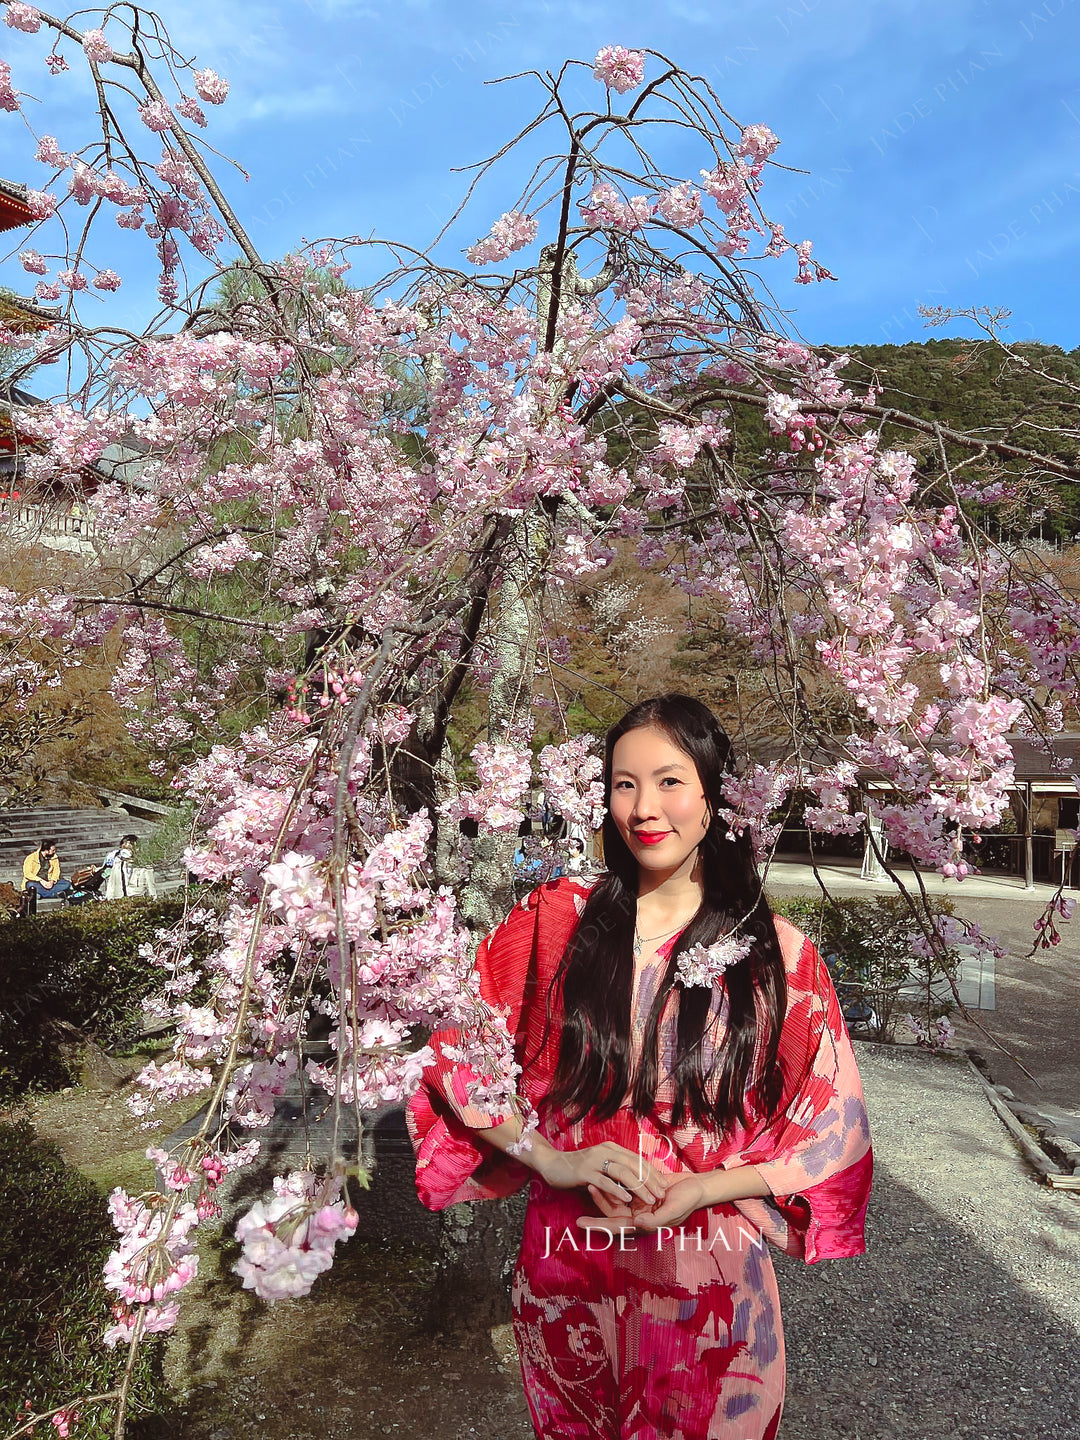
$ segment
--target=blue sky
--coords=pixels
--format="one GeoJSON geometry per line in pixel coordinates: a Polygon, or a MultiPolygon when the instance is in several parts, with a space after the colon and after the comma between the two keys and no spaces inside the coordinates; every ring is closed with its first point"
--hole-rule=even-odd
{"type": "MultiPolygon", "coordinates": [[[[764,262],[759,270],[803,337],[819,343],[884,343],[970,332],[970,325],[927,332],[918,304],[1006,307],[1012,311],[1010,336],[1076,348],[1080,230],[1080,0],[946,0],[677,0],[664,6],[629,0],[526,0],[513,6],[445,0],[308,0],[291,4],[164,0],[158,9],[180,47],[231,80],[230,100],[210,115],[209,139],[251,174],[221,170],[227,192],[262,254],[276,257],[307,237],[370,233],[425,247],[463,195],[467,177],[452,171],[495,150],[532,116],[543,98],[534,82],[484,85],[500,75],[592,57],[606,43],[653,47],[708,78],[727,110],[739,123],[766,122],[782,139],[775,158],[794,171],[769,170],[762,206],[795,239],[808,238],[838,283],[793,287],[794,259],[764,262]]],[[[82,76],[47,77],[39,40],[1,28],[0,51],[13,65],[15,84],[42,99],[29,107],[35,126],[70,147],[86,134],[82,117],[91,97],[82,76]]],[[[524,174],[513,158],[483,187],[442,253],[450,261],[515,200],[524,174]]],[[[101,307],[116,323],[137,326],[152,312],[153,274],[144,246],[124,249],[125,288],[101,307]]],[[[40,173],[18,117],[0,113],[0,175],[35,183],[40,173]]],[[[669,167],[693,178],[707,157],[687,141],[669,153],[669,167]]],[[[582,70],[570,98],[591,108],[604,93],[582,70]]],[[[0,281],[27,292],[29,278],[12,260],[0,265],[0,281]]]]}

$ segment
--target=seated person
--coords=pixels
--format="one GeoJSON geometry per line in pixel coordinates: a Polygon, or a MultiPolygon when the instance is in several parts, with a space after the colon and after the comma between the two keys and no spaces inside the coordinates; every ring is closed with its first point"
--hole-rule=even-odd
{"type": "Polygon", "coordinates": [[[23,889],[34,892],[39,898],[59,897],[71,889],[70,882],[60,876],[61,867],[55,841],[43,840],[36,851],[26,857],[23,867],[23,889]]]}
{"type": "Polygon", "coordinates": [[[133,864],[134,850],[139,838],[131,833],[123,837],[117,847],[106,856],[102,867],[105,874],[104,898],[108,900],[136,895],[144,895],[155,899],[157,895],[155,878],[151,867],[138,867],[133,864]]]}

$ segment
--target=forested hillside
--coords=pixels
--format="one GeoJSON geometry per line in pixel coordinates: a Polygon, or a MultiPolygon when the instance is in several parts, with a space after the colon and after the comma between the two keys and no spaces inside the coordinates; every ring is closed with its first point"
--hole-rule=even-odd
{"type": "MultiPolygon", "coordinates": [[[[867,381],[875,375],[883,390],[879,403],[949,427],[1011,442],[1059,458],[1075,458],[1080,451],[1080,389],[1071,395],[1036,372],[1062,377],[1080,387],[1080,347],[1069,352],[1033,341],[1012,346],[1014,354],[1032,368],[1004,364],[1003,352],[989,345],[975,346],[964,340],[935,339],[901,345],[844,345],[818,347],[822,352],[850,354],[851,362],[843,376],[850,382],[867,381]]],[[[1066,540],[1080,533],[1080,487],[1054,481],[1013,517],[1014,534],[1066,540]]],[[[896,425],[885,425],[884,443],[915,449],[922,458],[922,471],[930,476],[941,472],[932,439],[920,439],[896,425]]],[[[760,410],[739,417],[743,430],[742,454],[747,458],[770,442],[760,410]]],[[[957,460],[962,452],[947,446],[950,460],[957,460]]]]}

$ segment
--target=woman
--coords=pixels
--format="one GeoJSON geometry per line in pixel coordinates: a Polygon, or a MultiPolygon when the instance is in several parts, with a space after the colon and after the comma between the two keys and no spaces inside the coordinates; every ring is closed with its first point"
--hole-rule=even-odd
{"type": "Polygon", "coordinates": [[[481,946],[476,961],[485,1000],[507,1008],[522,1070],[518,1093],[541,1117],[528,1149],[505,1155],[521,1139],[522,1118],[470,1103],[471,1080],[450,1030],[431,1037],[436,1056],[410,1106],[420,1197],[430,1208],[509,1193],[530,1178],[530,1195],[513,1292],[514,1328],[536,1434],[561,1440],[770,1440],[777,1435],[784,1393],[784,1353],[777,1288],[765,1241],[809,1261],[861,1253],[872,1167],[867,1120],[852,1050],[825,966],[805,936],[769,913],[746,832],[737,836],[724,822],[722,784],[731,767],[731,743],[705,705],[673,694],[634,707],[609,733],[606,743],[604,849],[607,870],[592,887],[571,877],[533,892],[481,946]]]}

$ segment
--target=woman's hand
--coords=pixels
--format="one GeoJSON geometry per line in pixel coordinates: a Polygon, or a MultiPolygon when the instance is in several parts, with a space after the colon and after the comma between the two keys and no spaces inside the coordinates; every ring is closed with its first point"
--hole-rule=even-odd
{"type": "Polygon", "coordinates": [[[591,1193],[603,1195],[620,1206],[649,1207],[663,1200],[667,1187],[667,1177],[637,1154],[613,1142],[606,1141],[597,1145],[564,1151],[551,1148],[535,1167],[546,1183],[557,1189],[588,1187],[591,1193]]]}
{"type": "Polygon", "coordinates": [[[671,1176],[669,1185],[662,1203],[654,1208],[637,1213],[633,1221],[635,1228],[641,1231],[654,1232],[663,1227],[673,1228],[680,1225],[694,1212],[712,1204],[705,1179],[701,1175],[690,1172],[671,1176]]]}
{"type": "Polygon", "coordinates": [[[628,1202],[617,1201],[590,1185],[590,1193],[599,1210],[599,1215],[578,1217],[577,1225],[586,1230],[595,1229],[617,1234],[628,1229],[651,1233],[663,1227],[676,1227],[695,1211],[709,1205],[710,1201],[704,1180],[695,1173],[666,1174],[667,1187],[665,1197],[657,1204],[645,1205],[635,1199],[628,1202]]]}
{"type": "Polygon", "coordinates": [[[590,1193],[601,1213],[597,1216],[583,1216],[576,1221],[582,1229],[596,1228],[615,1232],[632,1227],[641,1232],[657,1232],[661,1227],[672,1228],[679,1226],[695,1211],[749,1197],[764,1197],[772,1193],[767,1182],[755,1167],[748,1165],[727,1170],[718,1169],[702,1172],[662,1173],[666,1193],[659,1203],[645,1206],[636,1199],[627,1202],[615,1200],[590,1185],[590,1193]]]}

